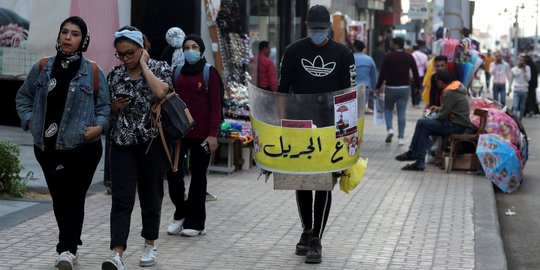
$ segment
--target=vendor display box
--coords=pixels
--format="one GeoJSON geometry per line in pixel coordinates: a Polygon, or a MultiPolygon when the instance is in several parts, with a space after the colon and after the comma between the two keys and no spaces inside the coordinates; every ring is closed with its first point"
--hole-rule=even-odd
{"type": "Polygon", "coordinates": [[[311,174],[294,174],[272,173],[274,181],[274,189],[277,190],[333,190],[334,184],[338,181],[331,173],[311,174]]]}
{"type": "Polygon", "coordinates": [[[474,171],[478,170],[478,160],[476,154],[472,153],[467,153],[469,154],[464,154],[456,155],[456,156],[453,160],[452,165],[452,169],[455,170],[459,170],[474,171]]]}

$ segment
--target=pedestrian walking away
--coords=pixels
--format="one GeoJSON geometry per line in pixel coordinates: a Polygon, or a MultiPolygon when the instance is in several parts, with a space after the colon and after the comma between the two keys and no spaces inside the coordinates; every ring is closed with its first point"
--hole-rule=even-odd
{"type": "MultiPolygon", "coordinates": [[[[411,54],[413,57],[416,63],[419,76],[421,82],[423,82],[425,73],[427,68],[428,60],[428,55],[420,50],[420,49],[419,45],[415,45],[414,47],[413,45],[413,51],[411,54]]],[[[419,106],[421,99],[421,91],[422,86],[419,87],[421,88],[415,88],[414,83],[412,83],[411,86],[411,98],[412,104],[415,108],[419,108],[419,106]]],[[[421,41],[417,41],[418,44],[421,41]]]]}
{"type": "Polygon", "coordinates": [[[356,68],[356,78],[355,82],[357,86],[362,84],[366,86],[365,96],[366,110],[366,114],[373,113],[373,89],[375,89],[377,72],[375,64],[372,58],[364,53],[365,45],[362,41],[358,40],[354,40],[353,47],[354,56],[356,68]]]}
{"type": "Polygon", "coordinates": [[[394,134],[393,127],[393,112],[394,106],[397,106],[398,122],[398,145],[404,145],[404,136],[406,121],[406,111],[408,99],[411,91],[409,72],[413,74],[414,87],[420,89],[421,84],[416,63],[413,57],[404,51],[404,38],[397,37],[392,40],[393,51],[385,56],[379,77],[376,87],[378,96],[384,94],[385,98],[385,117],[387,132],[386,143],[391,143],[394,134]],[[385,82],[385,88],[381,87],[385,82]]]}
{"type": "Polygon", "coordinates": [[[111,123],[110,140],[110,172],[112,195],[112,205],[110,219],[111,240],[110,244],[111,254],[102,264],[102,269],[124,269],[122,258],[123,254],[127,247],[131,216],[135,201],[135,194],[137,190],[140,203],[142,220],[142,228],[141,235],[144,239],[139,265],[144,266],[151,266],[157,263],[157,249],[155,243],[159,233],[164,176],[165,172],[168,168],[163,147],[159,141],[154,139],[158,136],[158,130],[152,123],[151,106],[165,97],[172,88],[171,78],[172,74],[169,65],[165,62],[151,59],[147,51],[150,45],[147,39],[137,28],[130,26],[121,27],[115,34],[114,45],[116,51],[115,55],[122,63],[114,67],[107,77],[113,102],[111,107],[113,119],[111,123]]]}
{"type": "Polygon", "coordinates": [[[489,92],[490,81],[491,77],[491,72],[490,74],[491,63],[495,61],[495,57],[492,54],[492,52],[490,48],[489,50],[488,48],[487,53],[484,58],[484,64],[483,68],[484,68],[485,77],[486,91],[489,92]]]}
{"type": "Polygon", "coordinates": [[[525,112],[525,116],[531,117],[537,114],[540,114],[540,112],[537,101],[536,90],[538,86],[538,72],[534,63],[531,57],[527,55],[525,59],[527,65],[530,69],[531,75],[530,79],[528,83],[528,92],[526,102],[525,112]]]}
{"type": "Polygon", "coordinates": [[[77,262],[77,247],[82,244],[81,237],[84,219],[85,198],[102,154],[101,135],[108,126],[110,111],[110,98],[108,85],[103,72],[97,65],[82,55],[89,46],[90,36],[86,23],[82,18],[75,16],[68,18],[61,23],[57,39],[55,56],[43,59],[34,64],[16,96],[16,107],[24,130],[30,130],[33,135],[35,156],[43,171],[53,203],[53,211],[57,222],[59,233],[56,249],[58,254],[54,266],[62,270],[71,269],[77,262]]]}
{"type": "Polygon", "coordinates": [[[180,234],[184,236],[197,236],[206,234],[205,226],[206,216],[206,208],[205,203],[208,197],[213,198],[211,194],[207,193],[207,170],[209,165],[211,153],[217,149],[218,145],[217,139],[222,119],[222,86],[221,79],[216,69],[208,64],[203,56],[205,45],[202,39],[197,35],[191,34],[186,37],[183,44],[183,50],[186,61],[185,65],[177,67],[180,71],[174,70],[174,89],[186,104],[196,123],[195,127],[181,140],[179,164],[183,164],[187,152],[190,152],[189,159],[191,178],[187,200],[184,200],[185,186],[184,179],[186,167],[180,166],[177,172],[167,171],[167,177],[169,188],[169,195],[175,207],[173,219],[167,230],[168,234],[180,234]],[[204,73],[208,67],[209,71],[207,82],[204,73]]]}
{"type": "MultiPolygon", "coordinates": [[[[280,77],[277,91],[283,93],[308,94],[330,92],[351,87],[355,85],[356,70],[353,53],[346,47],[327,37],[331,26],[329,11],[324,6],[316,5],[308,10],[307,19],[308,37],[297,41],[288,46],[283,55],[280,71],[280,77]],[[313,70],[317,70],[316,74],[313,70]]],[[[305,263],[322,263],[322,248],[321,241],[331,206],[332,198],[332,191],[323,191],[297,190],[296,195],[297,204],[303,228],[300,240],[296,246],[295,254],[305,256],[305,263]]]]}

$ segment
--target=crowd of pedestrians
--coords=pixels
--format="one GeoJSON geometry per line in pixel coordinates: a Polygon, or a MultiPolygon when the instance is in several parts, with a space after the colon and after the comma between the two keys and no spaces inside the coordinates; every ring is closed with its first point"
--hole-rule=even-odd
{"type": "MultiPolygon", "coordinates": [[[[82,18],[73,15],[61,23],[57,38],[55,56],[42,59],[34,64],[16,97],[16,105],[23,129],[32,131],[35,156],[43,170],[53,202],[53,208],[59,231],[55,267],[62,270],[72,269],[78,258],[77,247],[81,244],[85,198],[102,153],[101,134],[107,137],[107,165],[111,184],[112,204],[110,215],[110,255],[102,262],[102,269],[124,270],[123,254],[127,248],[131,217],[137,192],[140,203],[142,223],[141,234],[143,240],[139,266],[151,266],[157,263],[157,240],[160,232],[161,208],[164,193],[164,178],[168,180],[170,198],[176,208],[167,229],[167,234],[194,237],[206,234],[206,215],[205,204],[209,196],[206,175],[211,155],[218,147],[217,139],[222,118],[222,80],[216,69],[208,64],[203,55],[206,47],[201,37],[193,34],[186,36],[180,28],[171,28],[165,37],[170,46],[164,54],[172,61],[156,61],[149,56],[150,43],[144,34],[133,26],[124,26],[115,32],[113,45],[120,63],[106,75],[97,64],[83,56],[90,43],[90,32],[82,18]],[[152,106],[175,91],[186,104],[197,124],[180,142],[180,165],[189,156],[189,163],[173,172],[168,165],[164,149],[157,141],[158,131],[152,119],[152,106]],[[191,174],[191,182],[187,193],[184,180],[188,167],[191,174]]],[[[441,55],[431,56],[421,41],[410,52],[406,52],[404,38],[393,38],[391,51],[386,53],[382,41],[374,52],[374,59],[365,54],[365,44],[359,40],[354,41],[350,49],[330,38],[330,13],[324,6],[316,5],[309,9],[307,16],[307,36],[289,45],[284,52],[278,75],[274,63],[270,58],[271,44],[266,41],[258,41],[257,54],[249,61],[256,66],[251,82],[260,88],[273,92],[302,94],[325,93],[365,84],[366,112],[372,111],[372,98],[384,96],[384,112],[387,134],[385,142],[390,144],[394,136],[393,115],[397,111],[397,145],[404,145],[407,104],[410,96],[414,107],[419,108],[422,97],[431,114],[418,120],[408,151],[396,157],[397,161],[415,161],[401,169],[419,171],[425,170],[425,158],[434,137],[466,132],[471,126],[469,119],[470,103],[467,90],[448,69],[448,58],[441,55]],[[315,74],[312,67],[305,67],[306,58],[311,63],[333,63],[333,67],[315,74]]],[[[520,56],[514,68],[502,60],[501,52],[487,53],[484,68],[488,89],[491,79],[493,84],[493,99],[505,105],[507,96],[513,91],[513,113],[520,118],[540,113],[536,104],[537,71],[530,57],[520,56]]],[[[302,230],[294,253],[305,257],[305,263],[322,263],[322,239],[332,202],[332,191],[296,190],[296,198],[302,230]]]]}

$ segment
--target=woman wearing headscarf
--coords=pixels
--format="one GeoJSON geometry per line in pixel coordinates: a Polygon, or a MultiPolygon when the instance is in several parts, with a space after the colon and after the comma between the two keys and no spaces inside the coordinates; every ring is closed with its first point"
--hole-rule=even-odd
{"type": "Polygon", "coordinates": [[[157,250],[154,241],[158,238],[159,232],[161,208],[163,193],[163,179],[166,168],[165,155],[163,148],[159,140],[154,140],[158,135],[158,131],[152,123],[151,106],[165,97],[168,92],[172,90],[171,79],[172,75],[169,65],[165,62],[151,59],[148,53],[149,45],[148,40],[137,28],[130,26],[121,27],[115,34],[114,45],[116,51],[115,55],[122,63],[114,67],[107,77],[109,83],[112,100],[112,116],[110,136],[110,173],[112,196],[112,202],[110,226],[111,239],[110,246],[112,253],[102,264],[102,269],[124,269],[122,258],[123,254],[127,247],[131,216],[137,191],[140,203],[142,220],[142,230],[141,235],[144,239],[141,257],[139,262],[140,266],[151,266],[155,264],[157,259],[157,250]]]}
{"type": "Polygon", "coordinates": [[[531,78],[528,85],[528,93],[526,101],[525,115],[531,117],[536,114],[540,114],[540,111],[537,103],[536,90],[538,86],[538,72],[534,63],[531,57],[527,55],[525,58],[526,65],[530,67],[531,73],[531,78]]]}
{"type": "Polygon", "coordinates": [[[187,106],[196,123],[195,127],[181,141],[179,164],[183,164],[183,159],[189,149],[190,153],[191,181],[187,200],[184,201],[184,169],[181,165],[177,172],[167,172],[167,178],[169,185],[169,194],[175,207],[174,218],[167,231],[170,234],[180,234],[184,236],[197,236],[206,234],[205,227],[206,214],[205,209],[207,181],[206,174],[210,159],[211,152],[215,151],[218,146],[217,138],[222,119],[221,80],[216,69],[212,67],[209,70],[208,86],[204,79],[204,69],[207,63],[203,55],[205,48],[203,40],[197,35],[191,34],[186,37],[183,43],[183,51],[186,63],[182,68],[177,78],[174,78],[174,87],[176,91],[187,106]]]}
{"type": "Polygon", "coordinates": [[[86,194],[102,154],[101,134],[108,127],[110,110],[110,97],[108,85],[103,72],[97,65],[81,55],[87,50],[90,39],[87,26],[82,18],[74,16],[68,18],[61,23],[56,45],[57,54],[49,58],[44,58],[33,65],[24,83],[19,90],[16,97],[16,106],[24,130],[30,129],[34,140],[34,152],[37,160],[42,168],[53,203],[53,208],[59,231],[58,243],[56,249],[58,255],[54,266],[60,269],[72,269],[74,263],[77,263],[77,246],[82,245],[81,236],[84,218],[84,209],[86,194]]]}
{"type": "Polygon", "coordinates": [[[166,33],[166,40],[169,45],[165,50],[163,54],[162,59],[168,62],[172,69],[179,66],[183,66],[185,62],[185,59],[183,54],[182,45],[186,36],[182,29],[175,27],[171,27],[166,33]]]}

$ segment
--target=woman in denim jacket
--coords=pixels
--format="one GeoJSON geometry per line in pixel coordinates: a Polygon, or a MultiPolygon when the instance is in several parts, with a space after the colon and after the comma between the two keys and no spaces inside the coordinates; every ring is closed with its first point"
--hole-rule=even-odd
{"type": "Polygon", "coordinates": [[[81,55],[89,46],[89,36],[86,24],[82,18],[74,16],[67,19],[61,24],[56,46],[57,54],[43,62],[39,61],[33,65],[24,83],[19,90],[16,97],[16,106],[24,130],[30,129],[34,139],[34,150],[36,158],[42,168],[53,203],[53,208],[59,230],[59,239],[56,248],[58,256],[54,265],[60,269],[71,269],[77,258],[77,246],[82,244],[81,237],[84,215],[85,197],[102,154],[101,135],[109,123],[110,107],[110,97],[108,84],[105,75],[101,69],[92,67],[96,65],[81,55]],[[94,81],[94,69],[98,72],[97,76],[98,82],[94,81]],[[93,89],[97,84],[100,89],[93,89]]]}

